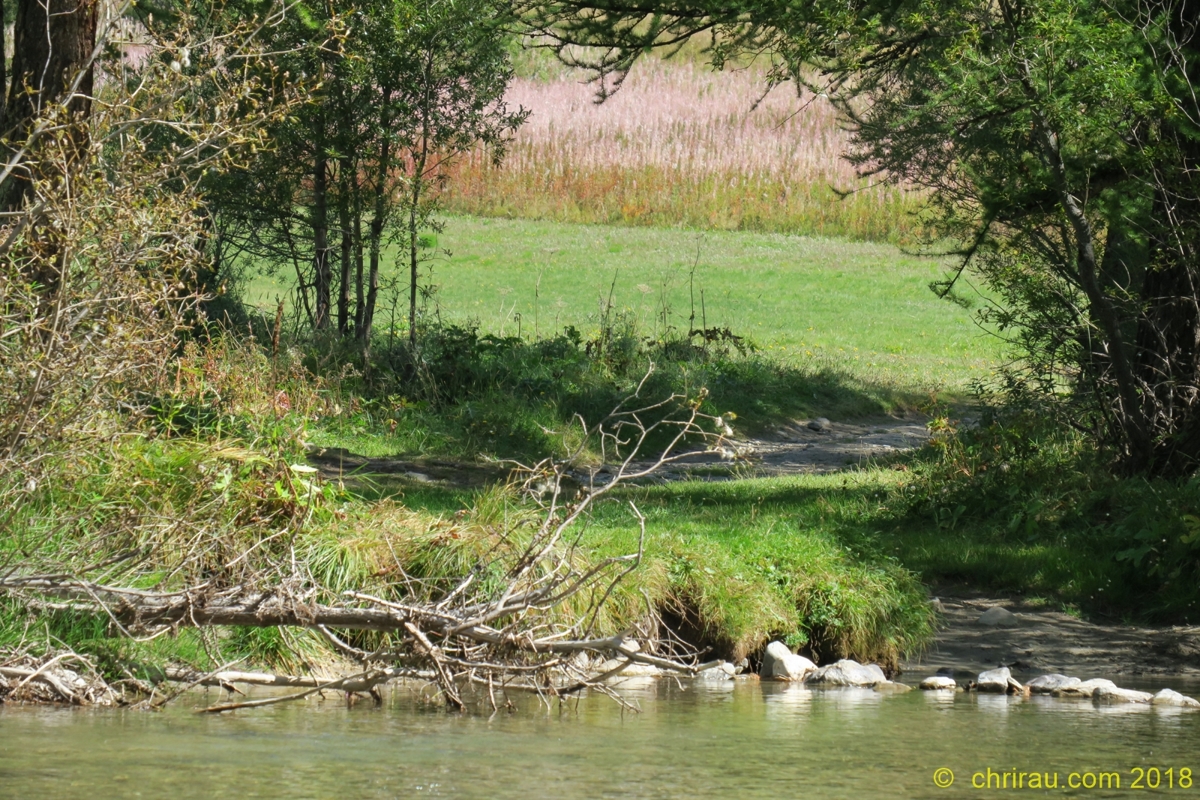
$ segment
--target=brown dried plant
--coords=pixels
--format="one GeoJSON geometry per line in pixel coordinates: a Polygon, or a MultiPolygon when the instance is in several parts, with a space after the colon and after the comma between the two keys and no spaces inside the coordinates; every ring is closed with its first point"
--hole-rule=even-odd
{"type": "Polygon", "coordinates": [[[205,250],[209,223],[202,203],[205,174],[234,165],[244,154],[267,145],[263,126],[295,105],[302,87],[286,81],[257,50],[256,37],[267,22],[255,21],[217,32],[201,28],[201,8],[174,21],[169,31],[112,23],[101,34],[93,57],[82,69],[99,73],[88,118],[71,113],[80,82],[32,122],[23,141],[5,143],[11,156],[0,172],[0,183],[19,180],[28,186],[24,204],[0,217],[0,459],[3,486],[13,490],[12,475],[21,474],[20,485],[38,481],[38,464],[69,440],[90,440],[120,428],[117,418],[153,389],[211,286],[205,250]],[[117,32],[134,30],[137,38],[121,40],[117,32]]]}

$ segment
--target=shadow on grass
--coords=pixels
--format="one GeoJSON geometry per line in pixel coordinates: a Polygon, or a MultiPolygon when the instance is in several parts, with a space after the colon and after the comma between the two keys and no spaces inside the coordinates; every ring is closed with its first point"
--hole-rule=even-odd
{"type": "MultiPolygon", "coordinates": [[[[597,423],[641,386],[640,397],[651,403],[674,395],[703,399],[702,411],[711,415],[731,414],[740,433],[756,434],[785,422],[819,416],[841,419],[869,416],[910,408],[928,400],[911,390],[864,380],[834,366],[802,368],[727,344],[695,344],[692,340],[648,341],[628,331],[612,331],[586,342],[572,328],[556,337],[533,342],[513,337],[480,336],[475,328],[444,326],[427,333],[415,357],[404,341],[376,355],[370,369],[371,381],[343,387],[348,396],[344,412],[323,418],[312,433],[315,442],[368,456],[405,455],[539,459],[551,454],[562,454],[578,443],[578,418],[597,423]]],[[[309,361],[319,372],[318,358],[309,361]]]]}

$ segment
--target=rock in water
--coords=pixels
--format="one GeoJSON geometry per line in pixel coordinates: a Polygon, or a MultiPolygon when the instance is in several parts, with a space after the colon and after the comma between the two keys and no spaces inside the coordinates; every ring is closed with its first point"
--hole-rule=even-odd
{"type": "Polygon", "coordinates": [[[1152,705],[1196,708],[1200,708],[1200,701],[1184,695],[1171,689],[1166,688],[1154,695],[1151,701],[1152,705]]]}
{"type": "Polygon", "coordinates": [[[1014,627],[1019,625],[1019,620],[1013,613],[1002,607],[998,606],[988,609],[979,616],[976,623],[988,627],[1014,627]]]}
{"type": "Polygon", "coordinates": [[[1103,679],[1091,679],[1075,685],[1069,685],[1059,689],[1053,690],[1052,694],[1056,696],[1092,697],[1096,690],[1100,688],[1113,689],[1117,688],[1111,680],[1103,679]]]}
{"type": "Polygon", "coordinates": [[[1151,693],[1114,687],[1100,686],[1093,693],[1093,699],[1110,702],[1150,703],[1154,697],[1151,693]]]}
{"type": "Polygon", "coordinates": [[[901,694],[911,691],[912,687],[901,682],[885,681],[884,683],[876,684],[874,688],[876,692],[887,694],[901,694]]]}
{"type": "Polygon", "coordinates": [[[732,664],[722,661],[714,667],[704,670],[696,674],[694,680],[701,683],[723,683],[728,681],[732,681],[736,672],[736,668],[732,664]]]}
{"type": "Polygon", "coordinates": [[[881,668],[874,664],[864,665],[852,660],[845,659],[819,669],[810,678],[810,682],[821,683],[836,686],[848,686],[869,687],[888,683],[886,676],[881,668]]]}
{"type": "Polygon", "coordinates": [[[1013,681],[1010,671],[1006,666],[995,669],[985,671],[979,674],[976,680],[976,689],[981,692],[1004,693],[1008,691],[1013,681]]]}
{"type": "Polygon", "coordinates": [[[957,690],[957,684],[953,678],[945,675],[936,675],[925,678],[920,684],[921,690],[957,690]]]}
{"type": "Polygon", "coordinates": [[[1081,680],[1076,677],[1070,677],[1060,674],[1046,674],[1033,679],[1026,685],[1032,693],[1043,694],[1049,694],[1059,690],[1077,686],[1081,684],[1081,680]]]}
{"type": "Polygon", "coordinates": [[[803,681],[818,668],[811,660],[793,653],[782,641],[772,641],[767,647],[763,657],[760,673],[761,678],[790,681],[803,681]]]}
{"type": "Polygon", "coordinates": [[[828,432],[831,428],[831,422],[826,418],[822,417],[811,420],[807,424],[808,428],[814,431],[823,433],[828,432]]]}
{"type": "MultiPolygon", "coordinates": [[[[661,669],[654,665],[639,663],[635,663],[627,666],[611,679],[620,680],[633,677],[655,677],[661,674],[661,669]]],[[[623,663],[625,659],[610,659],[596,666],[596,673],[601,674],[612,671],[623,663]]]]}

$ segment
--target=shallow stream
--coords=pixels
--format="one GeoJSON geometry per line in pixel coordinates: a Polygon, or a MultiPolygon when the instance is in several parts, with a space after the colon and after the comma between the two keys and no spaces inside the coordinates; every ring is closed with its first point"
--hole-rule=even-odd
{"type": "MultiPolygon", "coordinates": [[[[221,698],[218,693],[188,695],[163,712],[0,706],[0,798],[397,798],[402,797],[539,798],[934,798],[1027,795],[1129,797],[1153,794],[1200,798],[1200,711],[1096,705],[1092,701],[921,693],[882,695],[870,690],[818,690],[741,680],[720,687],[688,686],[664,680],[622,692],[643,710],[632,714],[601,695],[546,707],[524,697],[515,711],[488,716],[448,714],[410,690],[395,689],[380,708],[363,701],[349,708],[341,699],[284,704],[220,715],[195,714],[193,709],[221,698]],[[1057,790],[1030,788],[1034,771],[1047,783],[1056,775],[1057,790]],[[954,773],[947,789],[935,785],[935,769],[954,773]]],[[[1123,681],[1130,688],[1171,688],[1200,695],[1199,684],[1158,680],[1152,686],[1123,681]]]]}

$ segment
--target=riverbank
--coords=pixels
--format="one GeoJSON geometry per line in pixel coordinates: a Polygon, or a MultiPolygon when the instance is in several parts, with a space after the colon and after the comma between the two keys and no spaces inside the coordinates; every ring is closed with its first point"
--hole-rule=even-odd
{"type": "Polygon", "coordinates": [[[973,591],[962,586],[933,587],[939,617],[935,639],[920,656],[904,660],[903,669],[907,676],[943,671],[969,678],[984,670],[1006,665],[1022,683],[1038,675],[1053,673],[1076,675],[1086,678],[1167,676],[1200,679],[1200,626],[1148,626],[1082,619],[1038,600],[973,591]],[[991,610],[1008,611],[1008,615],[991,610]],[[991,616],[981,620],[990,610],[991,616]]]}

